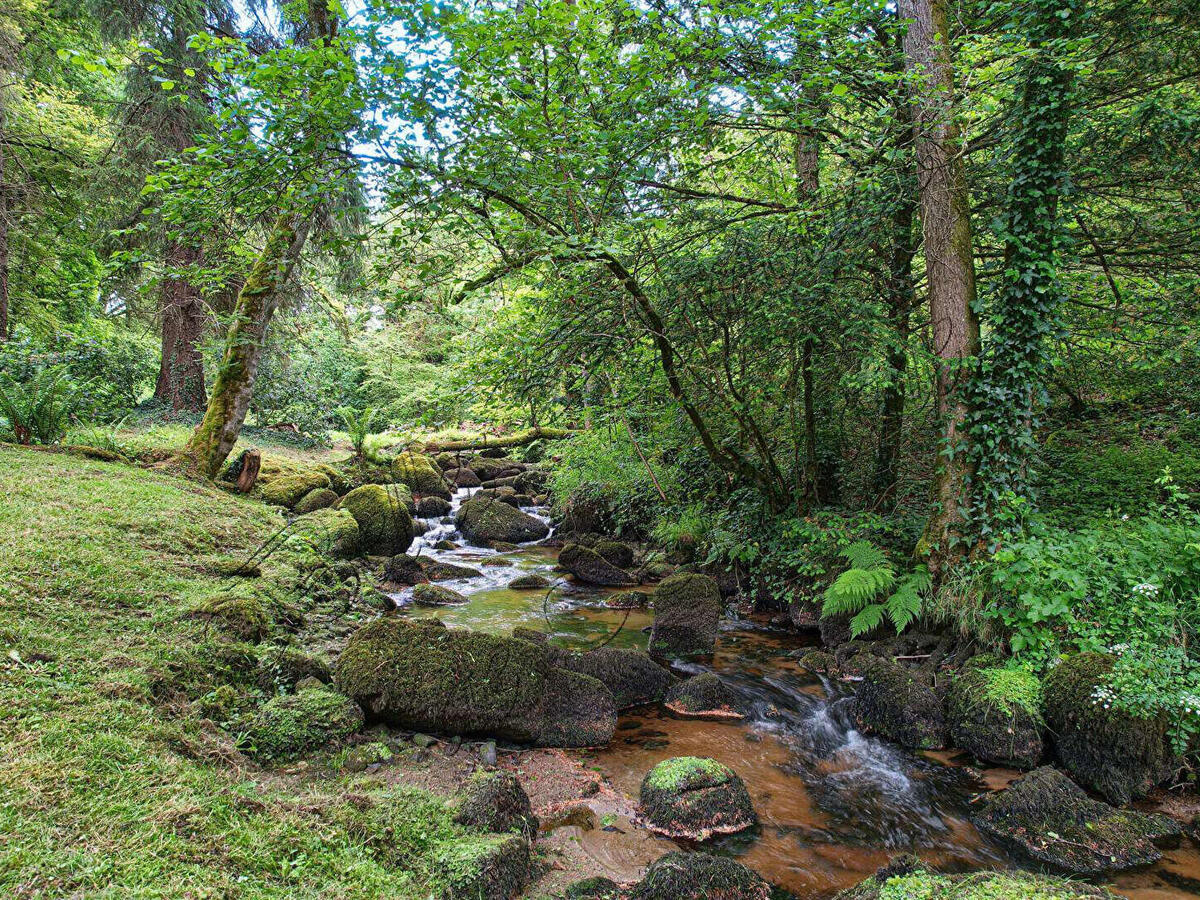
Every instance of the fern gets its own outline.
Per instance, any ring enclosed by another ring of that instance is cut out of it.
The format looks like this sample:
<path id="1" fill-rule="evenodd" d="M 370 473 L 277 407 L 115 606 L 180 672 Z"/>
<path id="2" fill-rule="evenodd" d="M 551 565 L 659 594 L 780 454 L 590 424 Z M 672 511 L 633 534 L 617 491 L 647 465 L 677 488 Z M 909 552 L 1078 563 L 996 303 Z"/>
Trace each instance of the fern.
<path id="1" fill-rule="evenodd" d="M 362 460 L 364 453 L 364 448 L 369 437 L 373 434 L 378 412 L 371 406 L 359 411 L 346 407 L 340 407 L 335 410 L 344 423 L 347 434 L 358 458 Z"/>
<path id="2" fill-rule="evenodd" d="M 920 615 L 923 595 L 930 589 L 931 581 L 927 568 L 922 566 L 898 579 L 891 563 L 880 549 L 866 541 L 858 541 L 843 550 L 842 555 L 850 565 L 825 591 L 821 614 L 828 616 L 852 616 L 850 623 L 852 636 L 857 637 L 879 626 L 886 618 L 900 633 Z"/>
<path id="3" fill-rule="evenodd" d="M 23 444 L 53 444 L 60 440 L 66 431 L 80 392 L 87 384 L 75 388 L 66 379 L 64 370 L 60 368 L 40 370 L 23 384 L 5 378 L 0 385 L 0 415 L 7 419 L 17 442 Z"/>

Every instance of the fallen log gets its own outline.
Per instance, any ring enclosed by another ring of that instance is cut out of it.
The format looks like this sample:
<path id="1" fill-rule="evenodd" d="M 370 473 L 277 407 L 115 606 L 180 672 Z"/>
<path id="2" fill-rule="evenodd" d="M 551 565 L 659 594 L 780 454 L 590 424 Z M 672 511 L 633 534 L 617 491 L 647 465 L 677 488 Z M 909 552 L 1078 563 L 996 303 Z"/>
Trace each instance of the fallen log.
<path id="1" fill-rule="evenodd" d="M 536 427 L 505 436 L 480 435 L 476 438 L 425 444 L 425 453 L 453 452 L 482 450 L 492 448 L 508 448 L 524 446 L 540 439 L 555 440 L 570 436 L 576 432 L 568 429 L 545 427 Z"/>

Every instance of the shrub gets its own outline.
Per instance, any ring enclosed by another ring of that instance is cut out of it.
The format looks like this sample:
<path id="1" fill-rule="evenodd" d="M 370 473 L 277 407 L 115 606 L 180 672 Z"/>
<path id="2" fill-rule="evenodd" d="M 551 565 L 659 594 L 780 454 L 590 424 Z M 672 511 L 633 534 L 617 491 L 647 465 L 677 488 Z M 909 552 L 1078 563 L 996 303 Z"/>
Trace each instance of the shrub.
<path id="1" fill-rule="evenodd" d="M 39 370 L 22 384 L 6 378 L 0 381 L 0 412 L 7 421 L 17 444 L 53 444 L 58 442 L 66 432 L 72 414 L 76 409 L 80 388 L 69 381 L 63 368 Z"/>

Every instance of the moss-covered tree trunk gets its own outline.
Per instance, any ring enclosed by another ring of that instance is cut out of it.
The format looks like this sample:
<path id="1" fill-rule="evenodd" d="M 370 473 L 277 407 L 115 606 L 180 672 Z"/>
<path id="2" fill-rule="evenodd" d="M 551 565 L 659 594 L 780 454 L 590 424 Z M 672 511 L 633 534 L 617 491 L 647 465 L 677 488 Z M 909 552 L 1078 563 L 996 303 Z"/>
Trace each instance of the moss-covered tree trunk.
<path id="1" fill-rule="evenodd" d="M 196 429 L 185 452 L 200 473 L 209 477 L 216 477 L 236 442 L 248 411 L 266 332 L 284 286 L 307 236 L 308 218 L 294 212 L 282 214 L 275 220 L 267 242 L 238 295 L 222 361 L 218 369 L 203 421 Z"/>
<path id="2" fill-rule="evenodd" d="M 967 494 L 972 470 L 972 457 L 967 448 L 968 389 L 979 349 L 980 331 L 975 309 L 976 291 L 968 186 L 963 162 L 960 134 L 954 115 L 954 83 L 946 0 L 900 0 L 898 7 L 901 18 L 911 21 L 904 39 L 905 60 L 913 91 L 918 191 L 923 233 L 933 350 L 936 360 L 936 394 L 942 429 L 933 494 L 934 506 L 924 540 L 934 572 L 945 567 L 964 551 Z"/>

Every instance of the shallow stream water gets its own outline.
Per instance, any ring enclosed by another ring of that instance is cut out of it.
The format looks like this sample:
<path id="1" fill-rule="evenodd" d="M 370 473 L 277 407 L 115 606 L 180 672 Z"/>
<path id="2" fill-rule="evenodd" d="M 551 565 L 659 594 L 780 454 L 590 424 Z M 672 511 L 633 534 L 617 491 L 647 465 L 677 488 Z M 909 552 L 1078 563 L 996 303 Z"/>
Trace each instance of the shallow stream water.
<path id="1" fill-rule="evenodd" d="M 597 766 L 616 790 L 636 800 L 641 779 L 659 760 L 686 755 L 713 757 L 731 767 L 745 781 L 762 823 L 756 831 L 712 841 L 705 849 L 732 855 L 800 898 L 825 898 L 866 878 L 897 853 L 913 852 L 938 870 L 951 872 L 1013 867 L 1016 861 L 969 824 L 970 809 L 987 791 L 1001 788 L 1019 773 L 998 769 L 977 770 L 952 753 L 910 753 L 888 742 L 858 733 L 850 716 L 851 685 L 828 681 L 799 667 L 789 653 L 806 645 L 799 636 L 752 619 L 724 621 L 716 653 L 708 666 L 683 666 L 678 674 L 714 671 L 741 696 L 749 714 L 740 722 L 680 720 L 655 707 L 624 714 L 608 748 L 579 754 L 587 764 Z M 409 552 L 480 570 L 482 576 L 439 582 L 469 597 L 469 603 L 443 607 L 411 606 L 411 589 L 393 596 L 408 616 L 439 618 L 448 625 L 504 634 L 519 626 L 547 632 L 555 645 L 584 650 L 611 638 L 609 646 L 645 649 L 652 612 L 609 609 L 604 604 L 606 589 L 578 584 L 553 572 L 557 550 L 529 545 L 508 553 L 467 546 L 452 550 L 434 550 L 432 545 L 447 538 L 461 543 L 452 515 L 424 523 L 428 529 Z M 566 826 L 601 870 L 618 881 L 634 881 L 655 858 L 672 849 L 673 844 L 638 827 L 628 816 L 618 816 L 604 827 Z M 1200 852 L 1186 839 L 1182 850 L 1168 851 L 1158 866 L 1117 877 L 1109 886 L 1133 900 L 1200 897 Z M 506 586 L 514 577 L 537 572 L 553 582 L 549 590 L 513 591 Z M 453 501 L 454 512 L 470 492 L 460 489 Z M 545 519 L 546 510 L 524 510 Z"/>

